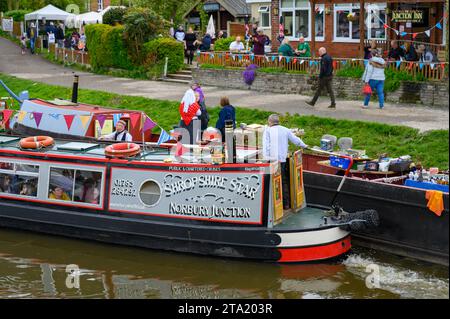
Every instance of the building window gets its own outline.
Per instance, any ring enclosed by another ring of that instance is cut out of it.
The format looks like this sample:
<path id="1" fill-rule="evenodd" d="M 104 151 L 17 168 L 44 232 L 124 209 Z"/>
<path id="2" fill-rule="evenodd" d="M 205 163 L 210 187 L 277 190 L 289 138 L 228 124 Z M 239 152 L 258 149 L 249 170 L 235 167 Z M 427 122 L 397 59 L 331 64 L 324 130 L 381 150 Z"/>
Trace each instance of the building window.
<path id="1" fill-rule="evenodd" d="M 366 6 L 366 16 L 365 18 L 367 30 L 367 38 L 369 39 L 386 40 L 386 29 L 383 27 L 386 22 L 386 4 L 381 3 L 379 4 L 370 4 Z"/>
<path id="2" fill-rule="evenodd" d="M 48 195 L 48 199 L 66 202 L 75 202 L 96 205 L 100 205 L 102 178 L 102 172 L 97 171 L 59 168 L 52 167 L 50 170 L 50 177 Z"/>
<path id="3" fill-rule="evenodd" d="M 98 0 L 97 4 L 98 2 L 98 11 L 102 11 L 104 9 L 103 6 L 103 0 Z"/>
<path id="4" fill-rule="evenodd" d="M 263 28 L 269 28 L 271 27 L 270 8 L 269 6 L 260 6 L 258 11 L 260 15 L 260 26 Z"/>
<path id="5" fill-rule="evenodd" d="M 285 36 L 291 38 L 291 40 L 296 40 L 303 36 L 307 41 L 311 41 L 311 7 L 309 2 L 304 0 L 281 0 L 281 15 L 283 18 Z M 316 6 L 315 17 L 316 40 L 324 40 L 324 5 L 322 4 Z"/>
<path id="6" fill-rule="evenodd" d="M 360 13 L 360 9 L 359 4 L 334 4 L 334 40 L 338 42 L 359 42 L 360 36 L 360 25 L 359 21 Z M 366 5 L 365 15 L 364 19 L 365 23 L 366 39 L 373 39 L 386 40 L 386 33 L 384 26 L 386 19 L 386 3 L 381 3 L 379 4 L 372 4 Z"/>
<path id="7" fill-rule="evenodd" d="M 38 183 L 39 175 L 39 166 L 35 165 L 16 163 L 5 162 L 1 161 L 0 164 L 0 193 L 5 194 L 33 197 L 37 196 Z"/>
<path id="8" fill-rule="evenodd" d="M 334 35 L 335 41 L 354 42 L 358 42 L 360 37 L 359 36 L 359 4 L 334 4 Z"/>

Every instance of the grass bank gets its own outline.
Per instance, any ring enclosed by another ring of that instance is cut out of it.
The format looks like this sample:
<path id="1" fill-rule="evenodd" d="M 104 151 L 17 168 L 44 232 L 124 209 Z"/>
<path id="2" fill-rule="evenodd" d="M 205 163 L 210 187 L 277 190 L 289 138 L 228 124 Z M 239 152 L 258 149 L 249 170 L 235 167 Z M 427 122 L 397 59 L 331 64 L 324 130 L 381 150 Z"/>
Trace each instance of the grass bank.
<path id="1" fill-rule="evenodd" d="M 281 115 L 282 124 L 288 127 L 296 127 L 305 129 L 304 141 L 310 145 L 319 145 L 321 136 L 325 134 L 332 134 L 341 137 L 347 136 L 354 138 L 354 149 L 365 149 L 368 155 L 373 157 L 386 152 L 392 157 L 409 154 L 417 161 L 428 167 L 435 166 L 446 170 L 449 166 L 449 130 L 438 130 L 421 133 L 416 129 L 402 126 L 394 126 L 376 123 L 345 120 L 338 120 L 313 116 L 305 116 L 286 114 Z M 80 89 L 79 94 L 79 101 L 86 103 L 122 109 L 140 110 L 145 112 L 162 127 L 167 130 L 171 129 L 173 124 L 177 124 L 179 118 L 178 111 L 179 102 L 150 99 L 142 97 L 129 96 L 91 90 Z M 38 82 L 20 79 L 6 75 L 0 73 L 0 77 L 14 92 L 18 93 L 23 90 L 28 90 L 31 97 L 46 99 L 62 98 L 71 99 L 71 89 L 63 87 L 44 84 Z M 258 123 L 265 124 L 270 112 L 252 109 L 237 107 L 236 116 L 238 123 Z M 214 125 L 218 117 L 219 107 L 208 108 L 211 118 L 210 124 Z M 0 96 L 7 96 L 6 92 L 0 87 Z"/>

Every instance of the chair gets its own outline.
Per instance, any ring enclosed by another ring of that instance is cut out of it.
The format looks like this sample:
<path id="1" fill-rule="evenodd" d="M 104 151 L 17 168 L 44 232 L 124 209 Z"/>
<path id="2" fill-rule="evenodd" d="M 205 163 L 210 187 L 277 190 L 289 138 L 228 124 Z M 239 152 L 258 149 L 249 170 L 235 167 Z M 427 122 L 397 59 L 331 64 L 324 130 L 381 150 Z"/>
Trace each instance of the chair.
<path id="1" fill-rule="evenodd" d="M 349 137 L 343 137 L 339 139 L 337 143 L 340 150 L 341 151 L 347 151 L 347 150 L 352 148 L 353 144 L 353 139 Z"/>

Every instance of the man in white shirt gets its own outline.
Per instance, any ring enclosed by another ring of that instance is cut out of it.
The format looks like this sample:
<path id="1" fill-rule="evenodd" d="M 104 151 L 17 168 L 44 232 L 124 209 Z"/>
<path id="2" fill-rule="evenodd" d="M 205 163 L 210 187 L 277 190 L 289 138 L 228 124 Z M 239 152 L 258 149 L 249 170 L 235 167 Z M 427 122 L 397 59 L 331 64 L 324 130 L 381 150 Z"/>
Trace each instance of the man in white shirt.
<path id="1" fill-rule="evenodd" d="M 231 52 L 239 52 L 245 50 L 244 44 L 241 41 L 241 37 L 239 36 L 237 36 L 235 41 L 234 41 L 231 43 L 229 48 Z"/>
<path id="2" fill-rule="evenodd" d="M 289 174 L 288 165 L 286 161 L 288 155 L 289 141 L 298 146 L 304 148 L 308 147 L 301 139 L 293 134 L 291 130 L 283 126 L 279 125 L 279 116 L 275 114 L 269 115 L 268 124 L 269 125 L 265 130 L 263 136 L 263 155 L 265 160 L 276 161 L 280 162 L 281 166 L 283 193 L 283 205 L 284 209 L 288 209 L 290 200 L 289 195 L 289 179 L 288 181 Z"/>
<path id="3" fill-rule="evenodd" d="M 116 131 L 110 134 L 106 135 L 100 137 L 100 140 L 109 140 L 127 142 L 132 142 L 133 139 L 131 134 L 125 129 L 126 127 L 126 122 L 123 120 L 119 120 L 116 125 Z"/>

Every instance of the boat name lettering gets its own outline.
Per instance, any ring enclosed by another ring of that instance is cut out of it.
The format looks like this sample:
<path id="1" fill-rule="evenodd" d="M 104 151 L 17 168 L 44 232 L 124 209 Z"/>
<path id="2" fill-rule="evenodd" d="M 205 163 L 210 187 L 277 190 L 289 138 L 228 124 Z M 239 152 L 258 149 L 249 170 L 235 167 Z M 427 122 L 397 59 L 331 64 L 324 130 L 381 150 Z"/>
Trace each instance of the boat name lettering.
<path id="1" fill-rule="evenodd" d="M 183 179 L 179 176 L 167 175 L 165 179 L 164 189 L 166 198 L 183 192 L 193 190 L 197 187 L 200 188 L 214 188 L 228 191 L 252 200 L 255 199 L 258 188 L 242 182 L 237 179 L 233 179 L 229 180 L 228 178 L 220 176 L 208 175 L 192 177 L 192 178 Z M 168 183 L 167 180 L 172 181 Z"/>
<path id="2" fill-rule="evenodd" d="M 219 218 L 234 218 L 249 219 L 251 216 L 249 208 L 243 207 L 221 207 L 213 205 L 208 207 L 209 206 L 198 206 L 194 205 L 184 204 L 175 203 L 171 202 L 169 212 L 171 214 L 208 217 L 208 219 Z"/>

